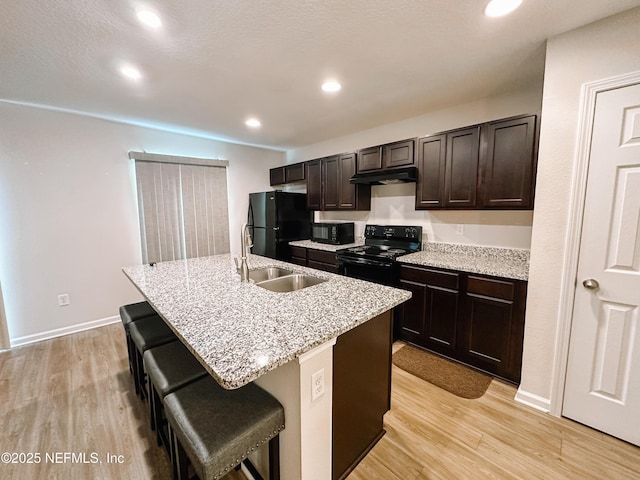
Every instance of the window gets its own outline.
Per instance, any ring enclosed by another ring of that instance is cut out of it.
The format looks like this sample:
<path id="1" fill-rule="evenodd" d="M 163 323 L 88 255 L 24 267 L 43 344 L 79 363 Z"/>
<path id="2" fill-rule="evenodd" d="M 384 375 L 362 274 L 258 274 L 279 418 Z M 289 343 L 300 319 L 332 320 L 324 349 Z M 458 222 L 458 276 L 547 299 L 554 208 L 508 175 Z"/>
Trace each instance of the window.
<path id="1" fill-rule="evenodd" d="M 226 161 L 201 159 L 134 152 L 130 152 L 129 157 L 135 160 L 135 166 L 143 263 L 149 263 L 225 253 L 229 253 L 229 230 Z"/>

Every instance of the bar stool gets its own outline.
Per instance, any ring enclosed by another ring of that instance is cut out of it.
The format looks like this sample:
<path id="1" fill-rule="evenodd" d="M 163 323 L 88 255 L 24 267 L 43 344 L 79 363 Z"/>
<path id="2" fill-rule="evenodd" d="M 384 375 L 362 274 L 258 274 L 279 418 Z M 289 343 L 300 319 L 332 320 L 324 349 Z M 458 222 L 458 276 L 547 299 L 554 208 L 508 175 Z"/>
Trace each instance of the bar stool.
<path id="1" fill-rule="evenodd" d="M 279 434 L 284 428 L 284 408 L 274 397 L 253 383 L 248 384 L 236 390 L 225 390 L 210 376 L 206 376 L 166 396 L 164 402 L 165 411 L 169 425 L 170 438 L 173 445 L 171 458 L 174 474 L 174 479 L 181 480 L 188 478 L 188 467 L 190 463 L 201 480 L 217 480 L 246 460 L 251 465 L 247 457 L 264 443 L 269 442 L 269 480 L 280 480 L 279 447 Z"/>
<path id="2" fill-rule="evenodd" d="M 130 334 L 134 347 L 134 383 L 136 393 L 144 400 L 147 396 L 145 374 L 142 355 L 149 349 L 163 345 L 171 342 L 178 341 L 177 337 L 164 321 L 157 315 L 143 318 L 131 323 L 129 327 Z"/>
<path id="3" fill-rule="evenodd" d="M 143 365 L 148 378 L 149 394 L 150 420 L 151 429 L 156 431 L 157 443 L 164 446 L 170 455 L 170 443 L 165 426 L 164 411 L 162 402 L 165 396 L 208 374 L 204 368 L 181 341 L 168 343 L 164 345 L 146 350 L 143 355 Z"/>
<path id="4" fill-rule="evenodd" d="M 148 302 L 144 301 L 138 303 L 125 305 L 120 307 L 119 311 L 121 319 L 125 332 L 128 357 L 129 365 L 129 369 L 132 374 L 134 373 L 134 355 L 133 344 L 131 341 L 129 330 L 129 325 L 133 322 L 146 317 L 158 315 Z"/>

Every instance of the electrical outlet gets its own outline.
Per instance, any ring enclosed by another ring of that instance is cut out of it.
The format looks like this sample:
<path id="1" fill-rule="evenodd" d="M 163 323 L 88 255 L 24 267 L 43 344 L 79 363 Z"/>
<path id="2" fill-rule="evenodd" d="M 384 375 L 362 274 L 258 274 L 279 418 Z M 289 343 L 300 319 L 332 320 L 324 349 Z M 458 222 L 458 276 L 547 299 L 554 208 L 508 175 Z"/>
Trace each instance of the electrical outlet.
<path id="1" fill-rule="evenodd" d="M 61 294 L 59 295 L 58 296 L 58 305 L 61 307 L 70 305 L 70 299 L 69 294 Z"/>
<path id="2" fill-rule="evenodd" d="M 457 224 L 456 229 L 456 234 L 459 235 L 463 235 L 464 231 L 464 225 L 462 224 Z"/>
<path id="3" fill-rule="evenodd" d="M 324 367 L 322 369 L 313 374 L 311 378 L 312 389 L 311 396 L 311 400 L 314 401 L 323 395 L 325 390 L 324 375 Z"/>

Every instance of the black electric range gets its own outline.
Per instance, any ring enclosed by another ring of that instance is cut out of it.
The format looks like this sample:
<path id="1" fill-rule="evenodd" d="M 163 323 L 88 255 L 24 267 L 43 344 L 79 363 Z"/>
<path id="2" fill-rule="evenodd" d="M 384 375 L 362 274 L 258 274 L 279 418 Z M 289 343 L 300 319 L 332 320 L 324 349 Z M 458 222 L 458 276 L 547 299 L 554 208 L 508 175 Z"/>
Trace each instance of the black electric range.
<path id="1" fill-rule="evenodd" d="M 394 226 L 366 225 L 364 232 L 365 245 L 343 249 L 336 251 L 341 274 L 352 277 L 392 286 L 398 285 L 399 279 L 399 264 L 395 261 L 396 257 L 420 251 L 422 243 L 422 226 Z"/>

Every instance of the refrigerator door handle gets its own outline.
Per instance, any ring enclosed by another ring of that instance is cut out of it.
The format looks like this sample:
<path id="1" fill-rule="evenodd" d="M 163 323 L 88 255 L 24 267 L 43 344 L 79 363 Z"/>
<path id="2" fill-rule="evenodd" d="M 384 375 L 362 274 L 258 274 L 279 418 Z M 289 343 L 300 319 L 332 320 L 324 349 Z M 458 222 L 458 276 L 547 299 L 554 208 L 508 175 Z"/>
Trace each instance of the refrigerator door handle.
<path id="1" fill-rule="evenodd" d="M 247 223 L 252 226 L 254 225 L 253 218 L 253 208 L 250 200 L 249 203 L 248 214 L 247 221 L 248 219 Z"/>

